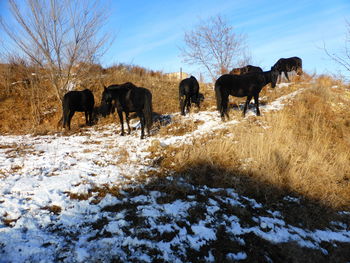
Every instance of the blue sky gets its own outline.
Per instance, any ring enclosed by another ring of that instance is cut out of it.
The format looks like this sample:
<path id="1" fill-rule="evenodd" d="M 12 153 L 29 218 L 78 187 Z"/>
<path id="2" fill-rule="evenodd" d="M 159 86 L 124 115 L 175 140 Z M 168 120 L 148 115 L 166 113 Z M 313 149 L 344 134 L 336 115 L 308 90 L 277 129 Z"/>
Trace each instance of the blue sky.
<path id="1" fill-rule="evenodd" d="M 322 49 L 324 42 L 331 51 L 337 51 L 344 45 L 346 32 L 345 21 L 350 19 L 350 0 L 284 1 L 277 0 L 267 1 L 252 0 L 246 1 L 211 0 L 193 1 L 156 1 L 112 1 L 112 15 L 108 26 L 116 35 L 115 42 L 103 60 L 103 64 L 107 66 L 116 63 L 131 63 L 155 70 L 161 70 L 165 72 L 178 71 L 181 66 L 184 71 L 194 74 L 198 74 L 198 68 L 183 63 L 178 46 L 183 46 L 183 40 L 184 32 L 192 29 L 203 19 L 220 14 L 224 16 L 230 24 L 235 27 L 236 31 L 246 35 L 248 45 L 254 64 L 259 65 L 266 71 L 281 57 L 300 56 L 303 60 L 303 66 L 308 73 L 338 73 L 340 67 L 329 59 Z"/>
<path id="2" fill-rule="evenodd" d="M 135 64 L 150 69 L 166 72 L 179 71 L 181 66 L 185 72 L 199 76 L 199 67 L 188 65 L 182 62 L 179 47 L 183 46 L 184 32 L 193 29 L 200 21 L 219 14 L 225 17 L 229 24 L 234 26 L 236 33 L 244 33 L 254 63 L 267 71 L 280 57 L 300 56 L 303 60 L 303 67 L 309 73 L 338 73 L 341 68 L 327 57 L 322 49 L 324 42 L 330 51 L 338 51 L 344 46 L 346 34 L 345 20 L 350 21 L 350 0 L 333 0 L 299 1 L 279 0 L 261 1 L 257 0 L 241 1 L 217 0 L 185 1 L 181 0 L 171 1 L 110 0 L 109 9 L 111 13 L 106 29 L 115 35 L 115 41 L 101 61 L 102 65 L 107 67 L 119 63 Z M 0 0 L 0 14 L 6 16 L 4 5 L 5 0 Z"/>

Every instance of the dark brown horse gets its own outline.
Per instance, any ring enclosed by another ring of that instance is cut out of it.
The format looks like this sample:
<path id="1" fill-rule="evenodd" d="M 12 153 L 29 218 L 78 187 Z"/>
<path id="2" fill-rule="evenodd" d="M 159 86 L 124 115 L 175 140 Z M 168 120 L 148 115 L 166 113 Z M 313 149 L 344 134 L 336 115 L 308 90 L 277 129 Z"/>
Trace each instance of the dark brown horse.
<path id="1" fill-rule="evenodd" d="M 259 106 L 259 94 L 262 88 L 270 82 L 273 89 L 276 84 L 278 76 L 278 72 L 273 70 L 265 72 L 257 72 L 240 75 L 225 74 L 218 78 L 215 84 L 215 91 L 217 104 L 217 108 L 220 113 L 222 120 L 224 120 L 226 115 L 229 120 L 229 116 L 227 112 L 229 95 L 237 97 L 247 97 L 243 112 L 244 117 L 248 106 L 253 96 L 255 101 L 256 109 L 256 113 L 258 117 L 260 115 Z"/>
<path id="2" fill-rule="evenodd" d="M 121 135 L 124 135 L 123 112 L 125 113 L 128 129 L 128 135 L 131 131 L 129 123 L 129 113 L 135 111 L 140 120 L 141 126 L 141 139 L 145 138 L 144 137 L 144 129 L 146 125 L 148 136 L 150 133 L 150 129 L 152 125 L 152 96 L 151 92 L 147 89 L 141 87 L 137 87 L 133 84 L 129 82 L 123 84 L 119 85 L 112 85 L 108 87 L 104 87 L 102 95 L 100 111 L 104 117 L 105 116 L 113 112 L 114 108 L 116 109 L 120 120 L 121 126 Z"/>
<path id="3" fill-rule="evenodd" d="M 263 71 L 260 67 L 256 66 L 248 65 L 247 66 L 239 68 L 233 68 L 230 72 L 230 74 L 236 75 L 240 75 L 254 72 L 263 72 Z"/>
<path id="4" fill-rule="evenodd" d="M 65 94 L 63 98 L 62 104 L 63 110 L 63 129 L 67 126 L 70 131 L 70 126 L 71 120 L 75 112 L 85 112 L 85 117 L 87 126 L 92 124 L 92 118 L 94 107 L 94 97 L 92 93 L 89 89 L 86 89 L 82 91 L 71 91 Z"/>
<path id="5" fill-rule="evenodd" d="M 288 81 L 290 81 L 288 76 L 288 72 L 295 71 L 299 75 L 303 74 L 302 69 L 302 60 L 298 57 L 292 57 L 288 58 L 282 58 L 277 61 L 272 68 L 273 69 L 278 71 L 280 76 L 283 72 Z"/>
<path id="6" fill-rule="evenodd" d="M 195 103 L 199 109 L 200 105 L 201 100 L 202 102 L 203 95 L 200 95 L 199 90 L 199 84 L 197 80 L 194 76 L 190 76 L 192 77 L 184 79 L 180 82 L 179 87 L 179 98 L 181 114 L 185 116 L 185 107 L 188 113 L 189 112 L 191 105 L 191 103 Z"/>

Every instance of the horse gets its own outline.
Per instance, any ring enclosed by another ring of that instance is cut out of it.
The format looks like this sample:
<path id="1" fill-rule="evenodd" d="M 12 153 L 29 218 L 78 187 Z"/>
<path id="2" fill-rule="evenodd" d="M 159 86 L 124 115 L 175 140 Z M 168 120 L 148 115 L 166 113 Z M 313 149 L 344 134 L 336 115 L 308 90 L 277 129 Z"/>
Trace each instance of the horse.
<path id="1" fill-rule="evenodd" d="M 92 116 L 94 108 L 94 98 L 93 94 L 90 89 L 86 89 L 82 91 L 70 91 L 65 94 L 63 98 L 62 104 L 63 112 L 63 129 L 67 126 L 70 131 L 70 126 L 71 120 L 75 112 L 85 112 L 86 125 L 92 125 Z"/>
<path id="2" fill-rule="evenodd" d="M 182 80 L 179 85 L 179 101 L 180 105 L 181 115 L 185 116 L 185 107 L 187 110 L 187 112 L 189 112 L 191 105 L 191 103 L 195 103 L 199 109 L 200 105 L 200 102 L 204 99 L 204 95 L 200 96 L 199 89 L 199 84 L 197 80 L 194 76 L 190 77 Z"/>
<path id="3" fill-rule="evenodd" d="M 259 103 L 259 94 L 262 88 L 270 82 L 273 89 L 276 84 L 278 76 L 278 71 L 272 70 L 264 72 L 257 72 L 240 75 L 225 74 L 218 78 L 215 83 L 215 92 L 217 105 L 217 109 L 221 115 L 222 120 L 225 121 L 225 115 L 229 120 L 229 116 L 227 112 L 228 104 L 228 99 L 229 95 L 237 97 L 247 97 L 244 108 L 243 113 L 244 118 L 247 108 L 253 96 L 255 102 L 256 108 L 256 112 L 257 116 L 260 116 Z"/>
<path id="4" fill-rule="evenodd" d="M 278 71 L 280 76 L 283 72 L 288 81 L 290 81 L 288 76 L 288 72 L 295 71 L 297 72 L 297 75 L 301 75 L 303 73 L 302 70 L 302 59 L 301 59 L 298 57 L 292 57 L 288 58 L 280 58 L 272 67 L 273 69 Z"/>
<path id="5" fill-rule="evenodd" d="M 128 128 L 128 134 L 132 133 L 131 132 L 129 121 L 129 113 L 135 111 L 140 120 L 141 126 L 141 139 L 145 138 L 144 137 L 144 129 L 146 125 L 148 136 L 150 135 L 150 129 L 153 123 L 152 116 L 152 94 L 148 89 L 140 87 L 136 87 L 133 83 L 129 82 L 120 85 L 112 85 L 108 87 L 104 87 L 102 95 L 100 111 L 104 117 L 113 112 L 115 108 L 118 114 L 121 125 L 121 135 L 124 136 L 123 112 L 125 113 L 126 120 Z"/>
<path id="6" fill-rule="evenodd" d="M 263 71 L 260 67 L 256 66 L 248 65 L 247 66 L 239 68 L 234 68 L 228 73 L 231 74 L 235 75 L 239 75 L 255 72 L 263 72 Z"/>

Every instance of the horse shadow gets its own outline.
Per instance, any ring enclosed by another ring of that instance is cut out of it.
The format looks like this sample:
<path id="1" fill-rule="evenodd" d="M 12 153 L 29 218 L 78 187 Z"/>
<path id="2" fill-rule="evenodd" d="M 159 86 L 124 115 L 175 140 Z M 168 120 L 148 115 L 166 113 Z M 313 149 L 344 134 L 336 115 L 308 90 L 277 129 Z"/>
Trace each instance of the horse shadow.
<path id="1" fill-rule="evenodd" d="M 170 125 L 173 121 L 173 115 L 169 114 L 163 114 L 156 112 L 152 112 L 153 125 L 152 126 L 151 130 L 151 134 L 155 134 L 161 127 L 164 127 Z M 93 125 L 97 125 L 99 121 L 103 116 L 101 109 L 101 106 L 97 106 L 94 108 L 92 121 Z M 139 121 L 133 122 L 134 119 L 135 121 L 138 117 L 136 113 L 130 113 L 129 118 L 132 123 L 131 124 L 131 130 L 135 131 L 141 129 L 141 122 Z"/>
<path id="2" fill-rule="evenodd" d="M 235 112 L 241 112 L 245 109 L 244 108 L 245 103 L 242 103 L 230 102 L 228 105 L 229 110 L 233 110 Z M 250 102 L 247 106 L 247 110 L 253 110 L 254 112 L 255 105 L 254 103 Z M 262 106 L 266 106 L 268 104 L 267 101 L 263 100 L 261 101 L 259 101 L 259 105 Z"/>
<path id="3" fill-rule="evenodd" d="M 170 114 L 162 114 L 155 112 L 152 113 L 153 125 L 151 130 L 151 134 L 156 134 L 162 126 L 163 127 L 170 125 L 173 121 L 173 116 Z M 141 123 L 139 120 L 132 128 L 132 130 L 136 130 L 141 129 Z M 130 119 L 133 118 L 137 118 L 137 116 L 136 114 L 132 114 L 131 116 L 130 114 Z"/>

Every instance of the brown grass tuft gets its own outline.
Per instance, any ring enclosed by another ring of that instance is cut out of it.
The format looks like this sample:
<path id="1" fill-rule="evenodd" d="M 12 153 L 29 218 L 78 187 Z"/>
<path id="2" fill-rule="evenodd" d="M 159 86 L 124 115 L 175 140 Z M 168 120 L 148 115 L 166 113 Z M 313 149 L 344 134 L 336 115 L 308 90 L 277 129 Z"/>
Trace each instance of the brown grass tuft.
<path id="1" fill-rule="evenodd" d="M 159 131 L 159 135 L 165 136 L 169 135 L 170 136 L 181 136 L 187 133 L 189 133 L 195 131 L 199 125 L 203 124 L 203 121 L 191 121 L 185 120 L 181 117 L 180 116 L 173 118 L 173 119 L 171 124 L 166 126 L 162 126 Z"/>
<path id="2" fill-rule="evenodd" d="M 163 157 L 163 165 L 171 164 L 179 172 L 187 172 L 200 183 L 212 183 L 218 186 L 244 187 L 240 175 L 247 176 L 257 182 L 257 193 L 259 184 L 270 184 L 280 189 L 286 193 L 294 192 L 333 207 L 350 207 L 350 133 L 347 110 L 350 106 L 350 99 L 345 96 L 348 91 L 345 87 L 332 88 L 329 82 L 321 78 L 313 87 L 302 92 L 295 101 L 281 112 L 265 114 L 262 119 L 270 128 L 261 125 L 253 119 L 244 122 L 231 129 L 231 136 L 219 136 L 212 139 L 204 138 L 198 141 L 194 145 L 186 146 L 181 149 L 175 149 Z M 339 104 L 347 106 L 338 108 Z"/>
<path id="3" fill-rule="evenodd" d="M 62 116 L 62 105 L 56 97 L 54 89 L 47 79 L 45 71 L 35 71 L 31 68 L 24 65 L 14 65 L 0 64 L 0 133 L 20 134 L 33 133 L 39 135 L 44 134 L 48 134 L 62 130 L 59 122 Z M 150 70 L 140 67 L 131 65 L 119 64 L 103 70 L 98 64 L 93 66 L 84 79 L 77 79 L 76 82 L 79 83 L 77 90 L 81 90 L 87 88 L 91 89 L 94 94 L 96 106 L 100 105 L 101 96 L 103 89 L 103 85 L 120 84 L 126 82 L 133 82 L 135 85 L 147 88 L 152 92 L 153 98 L 153 110 L 162 114 L 175 112 L 179 112 L 178 91 L 178 85 L 181 80 L 172 79 L 162 72 Z M 85 119 L 84 114 L 76 112 L 72 120 L 72 132 L 78 131 L 85 126 Z M 99 123 L 106 124 L 117 122 L 116 116 L 112 116 L 106 119 L 102 118 Z M 201 84 L 201 90 L 205 95 L 208 93 L 207 88 L 204 84 Z M 31 75 L 34 71 L 36 75 Z"/>
<path id="4" fill-rule="evenodd" d="M 55 205 L 50 205 L 52 206 L 46 206 L 41 209 L 47 210 L 52 213 L 56 215 L 60 214 L 62 210 L 63 209 L 59 206 Z"/>

